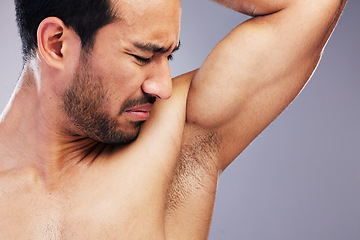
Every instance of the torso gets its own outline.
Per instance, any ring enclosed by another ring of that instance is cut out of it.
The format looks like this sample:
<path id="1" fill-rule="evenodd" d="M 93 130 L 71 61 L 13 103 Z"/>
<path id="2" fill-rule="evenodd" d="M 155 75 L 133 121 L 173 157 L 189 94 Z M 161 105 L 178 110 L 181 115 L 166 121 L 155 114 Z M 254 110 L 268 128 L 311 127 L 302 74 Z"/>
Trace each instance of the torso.
<path id="1" fill-rule="evenodd" d="M 181 119 L 177 123 L 168 118 L 162 122 L 157 119 L 147 124 L 136 142 L 130 146 L 117 151 L 102 155 L 91 164 L 81 164 L 64 175 L 54 189 L 47 187 L 41 179 L 37 169 L 16 169 L 0 173 L 0 239 L 78 240 L 102 239 L 106 240 L 133 239 L 173 239 L 207 239 L 214 204 L 218 173 L 216 165 L 217 155 L 217 141 L 215 133 L 201 129 L 193 125 L 184 125 L 185 119 L 172 115 L 171 111 L 179 112 L 179 107 L 185 111 L 186 95 L 181 93 L 189 86 L 185 86 L 181 91 L 174 90 L 180 100 L 164 108 L 166 116 L 171 116 L 175 119 Z M 162 111 L 158 110 L 157 116 L 161 116 Z"/>
<path id="2" fill-rule="evenodd" d="M 200 163 L 203 159 L 198 159 L 200 149 L 205 146 L 206 142 L 198 143 L 193 142 L 185 147 L 188 151 L 190 146 L 195 148 L 193 152 L 185 151 L 181 153 L 180 160 L 169 186 L 152 183 L 151 176 L 146 176 L 146 169 L 139 167 L 139 173 L 126 171 L 118 168 L 114 168 L 115 163 L 107 166 L 94 165 L 80 167 L 69 179 L 64 179 L 62 184 L 56 189 L 49 190 L 45 186 L 34 169 L 24 169 L 14 170 L 0 175 L 0 209 L 1 213 L 0 222 L 0 239 L 58 240 L 99 239 L 113 240 L 124 239 L 206 239 L 209 231 L 216 187 L 216 177 L 207 174 L 215 171 Z M 149 162 L 157 160 L 148 159 Z"/>
<path id="3" fill-rule="evenodd" d="M 0 239 L 52 239 L 56 240 L 81 239 L 164 239 L 164 232 L 159 211 L 155 211 L 159 206 L 147 206 L 143 204 L 137 194 L 125 184 L 126 178 L 118 177 L 119 182 L 122 178 L 123 183 L 115 183 L 114 173 L 109 172 L 110 176 L 103 175 L 101 171 L 80 172 L 68 182 L 59 188 L 51 191 L 47 190 L 34 174 L 26 170 L 20 170 L 1 178 L 3 187 L 5 182 L 8 187 L 2 189 L 0 196 L 1 207 L 0 234 Z"/>

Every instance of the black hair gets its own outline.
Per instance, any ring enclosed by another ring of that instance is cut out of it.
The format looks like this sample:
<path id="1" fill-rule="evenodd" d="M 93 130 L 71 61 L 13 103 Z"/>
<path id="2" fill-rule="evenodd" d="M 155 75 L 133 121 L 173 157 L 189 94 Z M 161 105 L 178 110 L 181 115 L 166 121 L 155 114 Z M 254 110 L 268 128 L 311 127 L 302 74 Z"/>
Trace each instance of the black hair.
<path id="1" fill-rule="evenodd" d="M 15 0 L 16 19 L 22 43 L 24 62 L 29 57 L 34 55 L 37 45 L 37 30 L 40 23 L 47 17 L 56 17 L 62 20 L 66 27 L 71 27 L 80 37 L 83 49 L 88 50 L 93 47 L 95 36 L 99 29 L 115 20 L 116 16 L 113 10 L 110 0 Z"/>

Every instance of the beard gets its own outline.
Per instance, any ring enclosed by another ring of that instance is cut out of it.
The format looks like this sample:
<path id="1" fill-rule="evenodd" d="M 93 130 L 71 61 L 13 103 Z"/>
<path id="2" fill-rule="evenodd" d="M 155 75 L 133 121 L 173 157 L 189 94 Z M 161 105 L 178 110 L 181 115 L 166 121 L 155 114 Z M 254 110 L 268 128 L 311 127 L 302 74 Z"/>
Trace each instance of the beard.
<path id="1" fill-rule="evenodd" d="M 140 127 L 145 121 L 129 122 L 129 127 L 125 129 L 122 129 L 117 118 L 129 108 L 146 103 L 155 103 L 155 97 L 147 95 L 137 99 L 129 99 L 125 101 L 121 107 L 117 116 L 113 117 L 104 110 L 109 108 L 112 104 L 109 99 L 109 94 L 102 84 L 102 76 L 94 74 L 87 60 L 87 56 L 84 56 L 79 65 L 71 84 L 62 95 L 62 99 L 63 103 L 62 108 L 70 121 L 71 125 L 82 133 L 80 134 L 102 143 L 114 145 L 121 145 L 133 142 L 137 137 L 140 131 Z M 68 129 L 69 133 L 73 132 Z"/>

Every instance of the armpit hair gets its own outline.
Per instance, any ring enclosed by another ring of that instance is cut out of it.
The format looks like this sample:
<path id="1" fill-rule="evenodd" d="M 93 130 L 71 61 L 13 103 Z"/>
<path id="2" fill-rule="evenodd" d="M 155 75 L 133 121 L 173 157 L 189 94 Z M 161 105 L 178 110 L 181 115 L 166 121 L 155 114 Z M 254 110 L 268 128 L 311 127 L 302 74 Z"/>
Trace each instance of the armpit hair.
<path id="1" fill-rule="evenodd" d="M 186 134 L 184 138 L 178 163 L 175 172 L 174 177 L 168 191 L 167 204 L 166 208 L 169 212 L 176 210 L 176 208 L 187 200 L 192 195 L 197 191 L 206 190 L 205 181 L 217 181 L 218 177 L 218 169 L 217 165 L 219 153 L 218 137 L 215 131 L 205 130 L 193 127 L 191 127 L 186 131 L 190 134 Z"/>

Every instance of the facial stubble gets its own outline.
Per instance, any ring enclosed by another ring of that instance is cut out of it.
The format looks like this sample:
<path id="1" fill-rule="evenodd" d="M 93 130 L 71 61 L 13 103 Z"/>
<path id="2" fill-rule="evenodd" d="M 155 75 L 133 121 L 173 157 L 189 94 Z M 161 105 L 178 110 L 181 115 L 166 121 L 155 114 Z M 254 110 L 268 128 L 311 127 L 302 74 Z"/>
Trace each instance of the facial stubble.
<path id="1" fill-rule="evenodd" d="M 63 104 L 63 109 L 72 126 L 80 132 L 80 134 L 102 143 L 116 145 L 128 144 L 134 141 L 139 135 L 140 127 L 145 121 L 129 122 L 129 126 L 126 130 L 121 128 L 117 118 L 128 109 L 144 103 L 155 103 L 155 98 L 145 95 L 141 98 L 137 99 L 129 99 L 124 102 L 121 107 L 118 115 L 114 117 L 105 111 L 110 106 L 111 102 L 109 99 L 109 92 L 103 85 L 103 77 L 99 75 L 94 74 L 88 62 L 86 56 L 79 65 L 75 75 L 70 85 L 65 91 L 62 96 Z M 72 132 L 69 128 L 67 132 Z"/>

